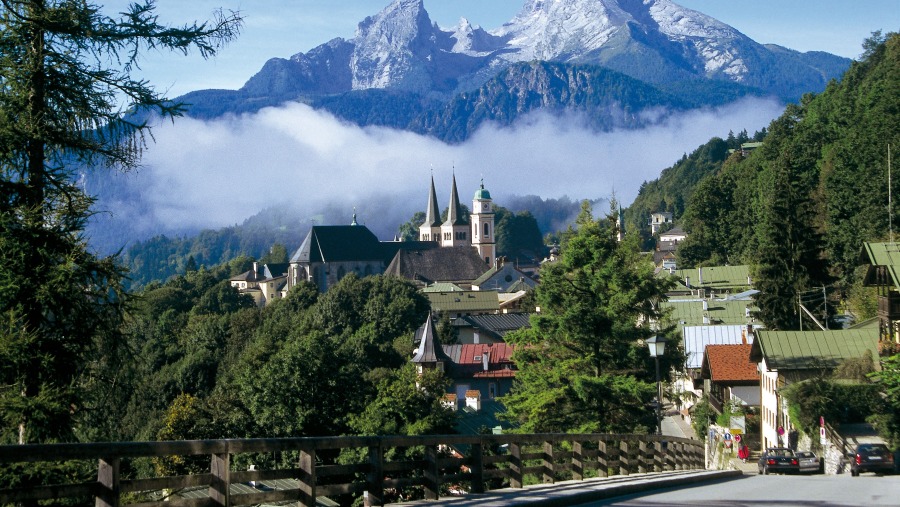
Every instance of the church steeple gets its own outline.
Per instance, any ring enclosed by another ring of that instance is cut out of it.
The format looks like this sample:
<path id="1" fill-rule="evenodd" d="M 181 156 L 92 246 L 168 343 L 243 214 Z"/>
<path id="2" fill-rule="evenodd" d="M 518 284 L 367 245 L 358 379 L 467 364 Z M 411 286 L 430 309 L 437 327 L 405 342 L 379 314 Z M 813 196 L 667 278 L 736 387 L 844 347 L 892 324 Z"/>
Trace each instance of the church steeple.
<path id="1" fill-rule="evenodd" d="M 432 174 L 431 181 L 430 193 L 426 210 L 426 215 L 424 224 L 431 227 L 441 226 L 440 214 L 437 202 L 437 198 L 435 189 L 434 180 Z"/>
<path id="2" fill-rule="evenodd" d="M 424 241 L 441 241 L 441 227 L 440 212 L 438 207 L 433 175 L 432 173 L 430 192 L 426 212 L 425 221 L 419 228 L 419 240 Z"/>
<path id="3" fill-rule="evenodd" d="M 467 225 L 466 219 L 464 219 L 458 195 L 457 186 L 454 173 L 453 177 L 450 200 L 448 213 L 448 217 L 444 225 L 450 225 L 454 226 L 461 225 Z"/>
<path id="4" fill-rule="evenodd" d="M 446 247 L 463 246 L 467 246 L 471 245 L 469 234 L 469 223 L 463 215 L 462 208 L 459 201 L 456 181 L 454 172 L 452 183 L 451 194 L 447 220 L 441 225 L 441 246 Z"/>

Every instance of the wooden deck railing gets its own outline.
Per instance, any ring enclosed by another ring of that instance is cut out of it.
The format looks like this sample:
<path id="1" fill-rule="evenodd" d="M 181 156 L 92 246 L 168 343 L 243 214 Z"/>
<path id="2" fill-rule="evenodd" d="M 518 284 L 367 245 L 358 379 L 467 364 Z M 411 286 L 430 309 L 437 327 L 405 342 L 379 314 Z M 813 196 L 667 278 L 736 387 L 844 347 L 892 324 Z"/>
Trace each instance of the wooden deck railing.
<path id="1" fill-rule="evenodd" d="M 401 488 L 420 487 L 426 499 L 436 499 L 449 484 L 458 492 L 479 493 L 492 486 L 522 488 L 527 476 L 548 484 L 560 480 L 704 468 L 702 441 L 653 435 L 613 434 L 506 434 L 486 435 L 348 437 L 66 444 L 0 446 L 0 468 L 26 463 L 79 461 L 98 464 L 95 482 L 20 487 L 0 490 L 0 505 L 68 498 L 103 506 L 131 505 L 177 507 L 245 505 L 290 500 L 305 506 L 314 506 L 317 496 L 359 495 L 370 505 L 385 504 L 385 493 Z M 123 477 L 123 464 L 133 459 L 209 455 L 209 473 L 169 477 Z M 269 470 L 233 470 L 232 457 L 246 453 L 275 453 L 292 453 L 296 458 L 296 468 Z M 419 448 L 421 459 L 401 461 L 385 460 L 386 450 Z M 354 464 L 339 464 L 334 458 L 341 450 L 352 450 L 368 458 Z M 467 449 L 465 457 L 447 451 L 461 448 Z"/>

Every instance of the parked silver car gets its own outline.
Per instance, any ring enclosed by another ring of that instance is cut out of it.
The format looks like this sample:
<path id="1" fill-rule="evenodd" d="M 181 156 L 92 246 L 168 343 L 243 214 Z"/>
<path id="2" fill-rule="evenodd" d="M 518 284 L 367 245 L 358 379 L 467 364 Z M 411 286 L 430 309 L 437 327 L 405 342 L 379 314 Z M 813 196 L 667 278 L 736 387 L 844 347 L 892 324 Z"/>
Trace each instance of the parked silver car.
<path id="1" fill-rule="evenodd" d="M 796 453 L 799 463 L 799 471 L 802 473 L 820 473 L 820 461 L 816 454 L 810 451 L 799 451 Z"/>

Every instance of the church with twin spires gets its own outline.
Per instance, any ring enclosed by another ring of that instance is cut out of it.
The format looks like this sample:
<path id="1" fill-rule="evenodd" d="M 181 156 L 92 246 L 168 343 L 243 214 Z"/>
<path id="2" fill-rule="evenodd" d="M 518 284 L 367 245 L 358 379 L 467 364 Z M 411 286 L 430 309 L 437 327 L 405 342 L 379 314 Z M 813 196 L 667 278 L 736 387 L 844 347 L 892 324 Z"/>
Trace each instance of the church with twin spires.
<path id="1" fill-rule="evenodd" d="M 453 177 L 447 219 L 442 222 L 435 189 L 433 175 L 432 179 L 424 223 L 419 227 L 419 240 L 425 242 L 436 242 L 442 247 L 474 247 L 489 268 L 494 268 L 496 261 L 496 248 L 493 211 L 491 195 L 484 187 L 483 181 L 473 197 L 472 210 L 467 221 L 460 203 L 454 173 Z"/>

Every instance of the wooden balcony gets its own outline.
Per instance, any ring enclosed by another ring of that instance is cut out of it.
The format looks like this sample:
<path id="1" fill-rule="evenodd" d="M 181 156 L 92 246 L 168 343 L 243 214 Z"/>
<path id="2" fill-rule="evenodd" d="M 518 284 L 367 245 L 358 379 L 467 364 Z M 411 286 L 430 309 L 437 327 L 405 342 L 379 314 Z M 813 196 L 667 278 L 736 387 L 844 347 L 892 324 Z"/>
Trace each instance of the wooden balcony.
<path id="1" fill-rule="evenodd" d="M 290 500 L 311 507 L 319 496 L 364 497 L 366 505 L 380 505 L 391 501 L 390 493 L 403 488 L 417 489 L 427 499 L 437 499 L 443 486 L 452 485 L 458 493 L 481 493 L 492 487 L 522 488 L 526 474 L 549 484 L 561 479 L 584 480 L 585 474 L 602 477 L 638 473 L 703 469 L 703 441 L 655 435 L 613 434 L 512 434 L 487 435 L 348 437 L 67 444 L 0 446 L 0 467 L 20 467 L 28 463 L 97 462 L 96 481 L 51 485 L 39 480 L 37 484 L 0 490 L 0 505 L 67 499 L 80 503 L 90 498 L 98 507 L 128 505 L 175 507 L 250 505 Z M 126 477 L 130 460 L 173 456 L 208 456 L 210 466 L 204 473 L 171 477 Z M 294 468 L 265 470 L 235 470 L 233 456 L 243 454 L 270 454 L 276 451 L 299 457 Z M 333 459 L 344 449 L 359 457 L 357 464 Z M 394 450 L 419 449 L 418 459 L 403 458 L 405 452 L 390 453 Z M 466 457 L 453 453 L 449 449 L 466 449 Z M 385 458 L 396 454 L 395 461 Z"/>
<path id="2" fill-rule="evenodd" d="M 882 322 L 886 322 L 900 321 L 900 293 L 892 291 L 885 295 L 878 296 L 878 317 Z"/>

